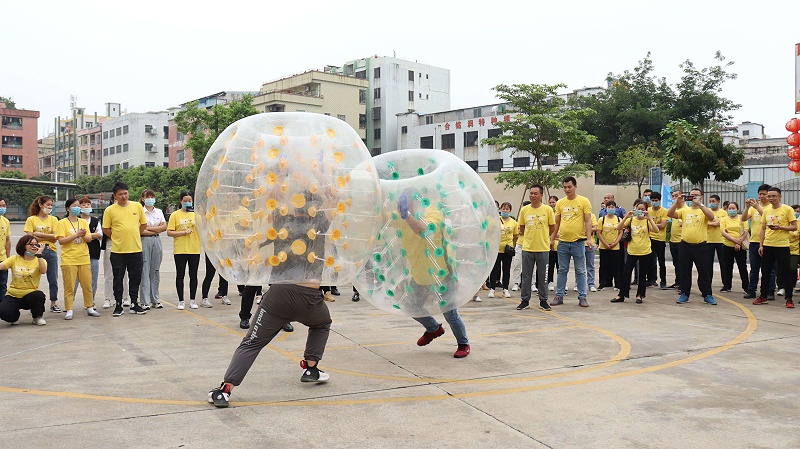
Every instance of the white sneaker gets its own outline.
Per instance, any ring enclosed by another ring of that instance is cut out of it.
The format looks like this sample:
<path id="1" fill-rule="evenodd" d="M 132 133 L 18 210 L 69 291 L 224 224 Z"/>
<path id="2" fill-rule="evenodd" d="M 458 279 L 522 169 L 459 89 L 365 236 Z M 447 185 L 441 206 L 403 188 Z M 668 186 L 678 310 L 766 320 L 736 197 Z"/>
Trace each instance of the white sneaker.
<path id="1" fill-rule="evenodd" d="M 179 301 L 179 303 L 177 307 L 178 310 L 184 310 L 185 308 L 185 302 L 183 301 Z"/>
<path id="2" fill-rule="evenodd" d="M 203 298 L 201 301 L 200 305 L 205 308 L 212 308 L 213 306 L 209 301 L 207 298 Z"/>
<path id="3" fill-rule="evenodd" d="M 555 290 L 554 285 L 553 281 L 552 283 L 551 281 L 548 285 L 548 289 L 549 291 L 553 291 Z"/>
<path id="4" fill-rule="evenodd" d="M 73 318 L 73 310 L 67 310 L 64 319 L 67 320 L 72 320 Z"/>
<path id="5" fill-rule="evenodd" d="M 37 318 L 33 318 L 32 324 L 35 325 L 41 326 L 46 325 L 46 320 L 42 317 L 35 317 Z"/>
<path id="6" fill-rule="evenodd" d="M 597 292 L 598 290 L 595 286 L 591 286 L 593 287 L 590 287 L 590 291 L 593 292 Z"/>
<path id="7" fill-rule="evenodd" d="M 190 300 L 190 308 L 193 309 L 198 309 L 198 306 L 195 300 Z"/>
<path id="8" fill-rule="evenodd" d="M 231 305 L 231 301 L 229 300 L 228 296 L 224 296 L 221 298 L 223 306 L 224 305 Z"/>
<path id="9" fill-rule="evenodd" d="M 503 292 L 504 297 L 506 298 L 510 298 L 511 296 L 510 292 L 506 289 L 504 289 Z"/>
<path id="10" fill-rule="evenodd" d="M 102 308 L 107 309 L 111 307 L 111 301 L 108 299 L 106 299 L 103 304 Z"/>
<path id="11" fill-rule="evenodd" d="M 130 307 L 131 303 L 131 302 L 130 298 L 128 298 L 123 300 L 123 307 Z"/>
<path id="12" fill-rule="evenodd" d="M 518 291 L 519 289 L 519 285 L 515 283 L 515 285 L 514 283 L 511 290 L 514 291 Z"/>
<path id="13" fill-rule="evenodd" d="M 477 295 L 476 294 L 473 298 L 474 301 L 477 302 L 482 302 L 482 299 Z"/>
<path id="14" fill-rule="evenodd" d="M 785 289 L 782 288 L 780 289 L 775 293 L 780 296 L 784 296 L 785 292 Z"/>
<path id="15" fill-rule="evenodd" d="M 573 289 L 573 291 L 578 292 L 578 287 L 576 284 Z"/>
<path id="16" fill-rule="evenodd" d="M 492 289 L 490 290 L 489 291 L 489 292 L 487 296 L 490 298 L 494 298 L 495 297 L 495 293 L 493 289 Z"/>
<path id="17" fill-rule="evenodd" d="M 91 307 L 87 309 L 87 314 L 88 316 L 99 317 L 100 315 L 100 313 L 96 311 L 94 307 Z"/>

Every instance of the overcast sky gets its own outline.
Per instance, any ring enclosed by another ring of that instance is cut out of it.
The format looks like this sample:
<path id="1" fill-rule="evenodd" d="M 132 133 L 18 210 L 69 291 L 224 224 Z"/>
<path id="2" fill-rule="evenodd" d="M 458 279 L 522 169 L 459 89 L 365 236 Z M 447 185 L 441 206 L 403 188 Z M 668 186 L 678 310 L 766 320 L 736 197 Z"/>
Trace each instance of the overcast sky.
<path id="1" fill-rule="evenodd" d="M 392 55 L 450 69 L 451 77 L 451 105 L 453 109 L 496 102 L 491 87 L 501 83 L 566 83 L 570 89 L 602 85 L 607 75 L 632 69 L 650 50 L 658 74 L 673 84 L 680 80 L 679 64 L 689 58 L 698 67 L 710 66 L 717 50 L 736 64 L 730 69 L 739 76 L 725 85 L 722 94 L 743 106 L 734 113 L 734 122 L 751 121 L 763 124 L 769 136 L 785 136 L 784 123 L 794 115 L 794 44 L 800 41 L 797 16 L 800 6 L 789 9 L 786 2 L 704 1 L 470 1 L 345 1 L 263 2 L 236 0 L 218 1 L 45 1 L 3 2 L 0 10 L 4 38 L 0 48 L 0 96 L 12 97 L 19 108 L 40 110 L 39 136 L 53 130 L 53 117 L 69 115 L 70 94 L 89 112 L 102 114 L 105 102 L 119 102 L 129 113 L 159 110 L 223 90 L 258 90 L 263 82 L 311 69 L 373 55 Z"/>

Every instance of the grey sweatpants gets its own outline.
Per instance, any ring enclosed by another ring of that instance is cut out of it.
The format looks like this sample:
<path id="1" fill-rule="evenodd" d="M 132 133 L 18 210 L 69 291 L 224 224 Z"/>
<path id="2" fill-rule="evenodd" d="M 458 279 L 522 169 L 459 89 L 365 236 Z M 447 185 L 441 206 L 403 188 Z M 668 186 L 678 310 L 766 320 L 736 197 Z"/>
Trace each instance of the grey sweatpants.
<path id="1" fill-rule="evenodd" d="M 329 333 L 331 322 L 329 311 L 318 289 L 288 284 L 274 284 L 263 296 L 250 330 L 235 351 L 223 380 L 236 386 L 240 385 L 261 350 L 275 337 L 285 324 L 296 321 L 309 327 L 304 356 L 305 360 L 318 361 L 322 358 Z"/>
<path id="2" fill-rule="evenodd" d="M 549 251 L 545 252 L 540 252 L 522 251 L 522 271 L 521 275 L 522 279 L 521 288 L 521 301 L 530 302 L 531 293 L 531 289 L 534 267 L 535 266 L 537 273 L 536 273 L 538 296 L 539 302 L 548 300 L 547 280 L 546 273 L 549 257 Z"/>

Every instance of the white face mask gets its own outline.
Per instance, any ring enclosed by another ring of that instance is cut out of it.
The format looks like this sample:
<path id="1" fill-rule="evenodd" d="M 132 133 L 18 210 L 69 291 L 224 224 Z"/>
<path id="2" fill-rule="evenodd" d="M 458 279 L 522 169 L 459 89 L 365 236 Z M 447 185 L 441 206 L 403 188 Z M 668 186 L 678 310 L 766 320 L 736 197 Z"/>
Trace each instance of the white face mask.
<path id="1" fill-rule="evenodd" d="M 48 215 L 50 215 L 52 211 L 52 207 L 43 207 L 42 210 Z"/>

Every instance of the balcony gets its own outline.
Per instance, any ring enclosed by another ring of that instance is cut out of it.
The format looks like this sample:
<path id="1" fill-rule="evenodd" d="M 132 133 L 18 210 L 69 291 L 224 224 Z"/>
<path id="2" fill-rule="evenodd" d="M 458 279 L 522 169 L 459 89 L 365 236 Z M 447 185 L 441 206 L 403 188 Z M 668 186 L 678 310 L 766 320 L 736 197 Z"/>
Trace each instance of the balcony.
<path id="1" fill-rule="evenodd" d="M 2 125 L 2 128 L 7 129 L 22 129 L 22 124 L 20 123 L 12 123 L 14 122 L 6 124 L 7 123 L 3 123 Z"/>
<path id="2" fill-rule="evenodd" d="M 5 148 L 23 148 L 23 145 L 20 143 L 2 143 L 2 147 Z"/>
<path id="3" fill-rule="evenodd" d="M 283 91 L 272 91 L 260 95 L 254 100 L 254 104 L 259 105 L 269 104 L 274 102 L 291 103 L 312 106 L 322 106 L 324 98 L 322 95 L 310 95 L 298 93 L 290 93 Z"/>

